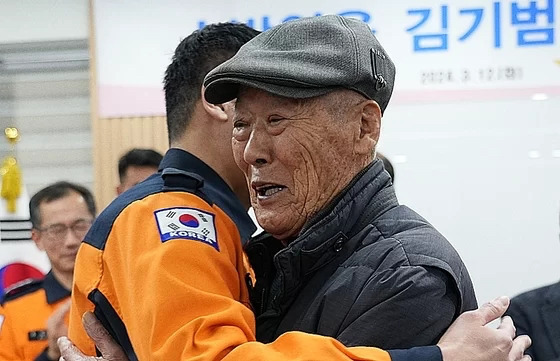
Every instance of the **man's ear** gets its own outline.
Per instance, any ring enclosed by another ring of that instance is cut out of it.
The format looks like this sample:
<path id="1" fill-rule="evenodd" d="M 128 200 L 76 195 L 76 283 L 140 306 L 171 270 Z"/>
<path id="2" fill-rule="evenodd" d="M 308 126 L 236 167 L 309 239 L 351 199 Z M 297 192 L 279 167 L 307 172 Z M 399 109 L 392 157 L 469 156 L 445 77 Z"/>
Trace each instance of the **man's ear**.
<path id="1" fill-rule="evenodd" d="M 31 237 L 34 242 L 39 250 L 44 251 L 45 249 L 41 238 L 38 230 L 33 228 L 31 231 Z"/>
<path id="2" fill-rule="evenodd" d="M 376 101 L 368 100 L 360 104 L 361 110 L 361 114 L 360 133 L 355 146 L 355 151 L 359 154 L 372 154 L 378 142 L 380 134 L 381 118 L 381 110 Z"/>
<path id="3" fill-rule="evenodd" d="M 228 121 L 228 114 L 226 108 L 223 104 L 213 104 L 209 103 L 205 100 L 204 95 L 205 88 L 203 85 L 201 88 L 201 101 L 203 108 L 212 118 L 223 121 Z"/>

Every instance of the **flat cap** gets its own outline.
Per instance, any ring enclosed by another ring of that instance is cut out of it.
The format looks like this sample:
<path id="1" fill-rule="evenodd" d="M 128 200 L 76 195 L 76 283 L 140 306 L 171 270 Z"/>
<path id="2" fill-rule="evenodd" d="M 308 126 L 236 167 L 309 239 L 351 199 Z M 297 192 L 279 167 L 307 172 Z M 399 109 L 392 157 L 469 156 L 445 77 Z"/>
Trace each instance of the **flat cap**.
<path id="1" fill-rule="evenodd" d="M 326 15 L 289 21 L 260 34 L 241 47 L 237 54 L 211 71 L 204 79 L 205 98 L 209 103 L 220 104 L 236 98 L 241 85 L 263 90 L 276 95 L 291 98 L 308 98 L 323 95 L 336 89 L 345 88 L 353 90 L 377 102 L 383 113 L 388 103 L 393 90 L 395 74 L 395 66 L 367 24 L 359 20 L 335 15 Z"/>

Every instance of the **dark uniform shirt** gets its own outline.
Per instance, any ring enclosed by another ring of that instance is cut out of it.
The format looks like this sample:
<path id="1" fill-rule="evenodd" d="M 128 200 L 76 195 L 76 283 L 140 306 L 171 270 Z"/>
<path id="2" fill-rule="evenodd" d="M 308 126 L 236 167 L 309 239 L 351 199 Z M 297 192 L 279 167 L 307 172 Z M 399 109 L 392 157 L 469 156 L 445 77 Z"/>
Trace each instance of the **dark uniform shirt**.
<path id="1" fill-rule="evenodd" d="M 33 360 L 48 360 L 46 350 L 48 346 L 47 335 L 47 321 L 54 311 L 70 297 L 70 291 L 64 288 L 56 279 L 51 270 L 43 280 L 29 282 L 8 292 L 3 303 L 3 324 L 0 320 L 0 361 Z"/>
<path id="2" fill-rule="evenodd" d="M 515 325 L 517 335 L 528 335 L 532 338 L 532 343 L 526 353 L 531 356 L 533 361 L 560 361 L 560 282 L 526 292 L 511 299 L 511 302 L 506 314 L 512 317 Z"/>

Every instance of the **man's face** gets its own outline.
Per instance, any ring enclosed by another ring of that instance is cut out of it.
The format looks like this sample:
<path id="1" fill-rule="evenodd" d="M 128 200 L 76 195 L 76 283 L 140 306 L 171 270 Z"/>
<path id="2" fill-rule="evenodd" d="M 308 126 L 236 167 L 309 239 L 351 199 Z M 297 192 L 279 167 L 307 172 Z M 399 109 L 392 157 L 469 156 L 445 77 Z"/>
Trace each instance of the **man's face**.
<path id="1" fill-rule="evenodd" d="M 126 170 L 125 175 L 121 183 L 117 188 L 117 193 L 120 194 L 136 185 L 144 180 L 157 171 L 157 167 L 145 166 L 129 166 Z"/>
<path id="2" fill-rule="evenodd" d="M 249 187 L 252 204 L 259 224 L 266 230 L 279 239 L 288 239 L 297 235 L 307 220 L 314 215 L 339 193 L 363 166 L 358 160 L 358 156 L 355 151 L 355 142 L 360 136 L 360 113 L 355 105 L 341 111 L 332 111 L 336 94 L 331 93 L 324 97 L 301 101 L 275 96 L 260 90 L 248 88 L 241 92 L 237 100 L 234 119 L 233 146 L 235 161 L 245 174 Z"/>
<path id="3" fill-rule="evenodd" d="M 39 206 L 41 224 L 39 229 L 33 229 L 32 234 L 38 248 L 46 252 L 53 268 L 58 271 L 66 273 L 73 271 L 77 252 L 80 244 L 90 227 L 94 217 L 89 213 L 85 199 L 78 193 L 73 191 L 62 198 L 48 202 L 42 202 Z"/>

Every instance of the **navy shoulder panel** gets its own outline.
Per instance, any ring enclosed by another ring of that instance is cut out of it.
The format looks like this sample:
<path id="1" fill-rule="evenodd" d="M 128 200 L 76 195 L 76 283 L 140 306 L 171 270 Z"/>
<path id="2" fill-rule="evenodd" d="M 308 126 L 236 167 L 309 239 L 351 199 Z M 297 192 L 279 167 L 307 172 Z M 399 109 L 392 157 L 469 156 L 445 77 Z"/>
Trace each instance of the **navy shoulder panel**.
<path id="1" fill-rule="evenodd" d="M 43 280 L 32 279 L 30 278 L 17 283 L 13 286 L 8 289 L 3 299 L 1 304 L 3 305 L 6 303 L 42 289 Z"/>
<path id="2" fill-rule="evenodd" d="M 132 203 L 145 198 L 153 194 L 172 191 L 181 191 L 195 194 L 203 199 L 211 205 L 208 199 L 202 192 L 200 188 L 203 186 L 203 180 L 195 174 L 169 168 L 167 168 L 155 174 L 120 195 L 106 208 L 99 215 L 84 238 L 84 242 L 100 250 L 104 249 L 108 237 L 114 222 L 121 212 Z"/>

